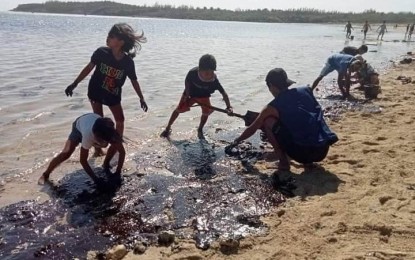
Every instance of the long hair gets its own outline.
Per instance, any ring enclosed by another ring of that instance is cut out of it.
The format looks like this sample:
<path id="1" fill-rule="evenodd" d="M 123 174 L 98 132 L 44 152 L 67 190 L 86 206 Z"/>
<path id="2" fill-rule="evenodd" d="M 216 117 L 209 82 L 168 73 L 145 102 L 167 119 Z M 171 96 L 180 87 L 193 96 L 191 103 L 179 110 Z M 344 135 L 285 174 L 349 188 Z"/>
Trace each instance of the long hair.
<path id="1" fill-rule="evenodd" d="M 132 27 L 126 23 L 118 23 L 114 25 L 113 26 L 109 32 L 109 35 L 113 35 L 120 39 L 124 41 L 124 45 L 122 47 L 122 51 L 132 58 L 134 58 L 139 50 L 141 50 L 141 44 L 146 42 L 147 40 L 145 36 L 143 30 L 141 34 L 136 33 Z"/>

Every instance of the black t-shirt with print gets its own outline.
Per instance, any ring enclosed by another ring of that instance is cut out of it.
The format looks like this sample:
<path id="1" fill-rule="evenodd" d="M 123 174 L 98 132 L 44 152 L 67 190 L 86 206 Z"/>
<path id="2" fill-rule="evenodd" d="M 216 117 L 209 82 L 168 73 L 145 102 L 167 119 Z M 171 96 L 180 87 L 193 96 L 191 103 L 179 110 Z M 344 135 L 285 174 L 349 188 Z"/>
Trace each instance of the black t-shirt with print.
<path id="1" fill-rule="evenodd" d="M 89 82 L 88 91 L 88 96 L 91 100 L 110 106 L 120 104 L 122 88 L 127 76 L 130 80 L 137 80 L 134 62 L 131 57 L 126 55 L 120 60 L 116 60 L 112 53 L 111 49 L 107 47 L 99 47 L 93 54 L 90 61 L 96 65 L 95 70 Z"/>
<path id="2" fill-rule="evenodd" d="M 217 89 L 220 93 L 224 94 L 224 90 L 218 79 L 217 79 L 215 74 L 215 79 L 212 81 L 206 82 L 201 80 L 198 74 L 198 67 L 196 67 L 192 69 L 188 72 L 184 83 L 189 85 L 189 93 L 190 97 L 210 97 Z"/>

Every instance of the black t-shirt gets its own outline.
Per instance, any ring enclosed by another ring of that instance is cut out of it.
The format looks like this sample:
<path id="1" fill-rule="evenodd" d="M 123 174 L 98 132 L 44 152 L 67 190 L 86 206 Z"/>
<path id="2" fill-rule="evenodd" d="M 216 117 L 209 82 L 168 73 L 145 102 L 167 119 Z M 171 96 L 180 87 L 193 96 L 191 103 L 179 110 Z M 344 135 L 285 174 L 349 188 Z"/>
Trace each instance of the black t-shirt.
<path id="1" fill-rule="evenodd" d="M 344 47 L 344 48 L 340 53 L 344 54 L 348 54 L 354 56 L 359 54 L 359 52 L 358 48 L 351 46 L 346 46 L 348 47 Z"/>
<path id="2" fill-rule="evenodd" d="M 190 97 L 209 97 L 217 90 L 221 93 L 223 94 L 225 92 L 222 86 L 219 81 L 216 77 L 216 75 L 215 74 L 215 79 L 212 81 L 206 82 L 201 80 L 198 74 L 198 67 L 196 67 L 192 69 L 188 72 L 184 83 L 189 85 L 189 93 Z"/>
<path id="3" fill-rule="evenodd" d="M 134 62 L 131 57 L 126 55 L 120 60 L 116 60 L 112 53 L 111 49 L 107 47 L 99 47 L 93 54 L 90 61 L 96 65 L 95 70 L 90 80 L 88 88 L 88 96 L 90 99 L 110 106 L 119 104 L 121 100 L 122 87 L 125 82 L 127 75 L 130 80 L 137 80 Z"/>

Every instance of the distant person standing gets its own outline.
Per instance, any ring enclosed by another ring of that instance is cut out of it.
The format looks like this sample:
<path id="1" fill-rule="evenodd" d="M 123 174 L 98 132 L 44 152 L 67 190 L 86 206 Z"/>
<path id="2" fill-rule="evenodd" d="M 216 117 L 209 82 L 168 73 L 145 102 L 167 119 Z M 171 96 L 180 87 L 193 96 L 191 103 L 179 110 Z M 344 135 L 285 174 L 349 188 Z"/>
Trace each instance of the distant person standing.
<path id="1" fill-rule="evenodd" d="M 404 39 L 406 40 L 408 35 L 409 31 L 411 25 L 409 24 L 407 24 L 405 35 Z"/>
<path id="2" fill-rule="evenodd" d="M 364 34 L 364 39 L 366 39 L 366 37 L 368 30 L 372 30 L 370 25 L 369 25 L 368 21 L 366 21 L 363 26 L 363 30 L 362 30 Z"/>
<path id="3" fill-rule="evenodd" d="M 408 40 L 410 40 L 412 36 L 414 29 L 415 23 L 411 25 L 409 29 L 408 38 Z"/>
<path id="4" fill-rule="evenodd" d="M 377 39 L 378 41 L 380 36 L 382 41 L 383 39 L 384 33 L 387 32 L 386 21 L 382 21 L 384 22 L 379 26 L 380 27 L 376 30 L 380 32 L 379 33 Z"/>
<path id="5" fill-rule="evenodd" d="M 345 29 L 344 29 L 346 32 L 346 38 L 350 38 L 351 34 L 351 31 L 353 28 L 350 22 L 349 20 L 345 26 Z"/>

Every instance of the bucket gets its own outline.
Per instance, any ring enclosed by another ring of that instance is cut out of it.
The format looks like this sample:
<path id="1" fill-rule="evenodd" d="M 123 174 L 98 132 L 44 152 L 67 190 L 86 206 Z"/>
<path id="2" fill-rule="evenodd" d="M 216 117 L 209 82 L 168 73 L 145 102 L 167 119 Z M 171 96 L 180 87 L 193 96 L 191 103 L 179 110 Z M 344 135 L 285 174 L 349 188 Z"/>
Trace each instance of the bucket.
<path id="1" fill-rule="evenodd" d="M 364 85 L 364 94 L 366 99 L 376 99 L 379 93 L 381 93 L 381 90 L 379 85 Z"/>

